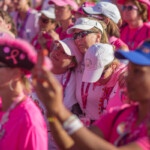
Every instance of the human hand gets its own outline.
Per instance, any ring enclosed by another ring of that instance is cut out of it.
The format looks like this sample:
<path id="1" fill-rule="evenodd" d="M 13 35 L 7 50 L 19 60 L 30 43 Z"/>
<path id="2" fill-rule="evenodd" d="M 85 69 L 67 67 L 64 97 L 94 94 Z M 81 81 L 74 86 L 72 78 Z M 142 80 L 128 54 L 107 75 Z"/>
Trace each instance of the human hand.
<path id="1" fill-rule="evenodd" d="M 38 58 L 38 62 L 33 71 L 32 72 L 33 82 L 33 86 L 37 95 L 42 102 L 43 102 L 46 107 L 49 114 L 49 115 L 54 116 L 56 116 L 57 113 L 59 113 L 59 110 L 64 107 L 62 102 L 63 96 L 63 92 L 62 87 L 58 81 L 56 79 L 51 72 L 45 69 L 43 65 L 43 56 L 39 56 Z"/>
<path id="2" fill-rule="evenodd" d="M 48 34 L 52 37 L 53 40 L 60 40 L 59 33 L 58 35 L 55 31 L 51 30 Z"/>

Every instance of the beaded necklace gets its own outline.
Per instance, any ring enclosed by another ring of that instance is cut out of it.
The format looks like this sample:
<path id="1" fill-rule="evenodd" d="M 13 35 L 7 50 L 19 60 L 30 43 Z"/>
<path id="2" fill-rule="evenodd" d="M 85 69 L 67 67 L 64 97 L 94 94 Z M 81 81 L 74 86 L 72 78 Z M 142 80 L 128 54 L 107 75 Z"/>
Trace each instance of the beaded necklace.
<path id="1" fill-rule="evenodd" d="M 110 95 L 114 87 L 110 87 L 106 88 L 107 87 L 103 88 L 104 94 L 103 92 L 103 96 L 99 99 L 99 106 L 98 104 L 99 108 L 99 115 L 101 115 L 106 108 L 107 105 L 110 97 Z"/>

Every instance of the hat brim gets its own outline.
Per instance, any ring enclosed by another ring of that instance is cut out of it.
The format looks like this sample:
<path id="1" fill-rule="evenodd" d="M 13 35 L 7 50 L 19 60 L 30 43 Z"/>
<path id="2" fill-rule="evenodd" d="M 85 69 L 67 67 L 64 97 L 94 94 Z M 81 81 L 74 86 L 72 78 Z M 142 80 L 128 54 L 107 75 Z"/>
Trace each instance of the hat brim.
<path id="1" fill-rule="evenodd" d="M 87 70 L 85 69 L 83 74 L 82 81 L 83 82 L 87 82 L 92 83 L 97 82 L 100 78 L 104 69 L 104 67 L 102 68 L 100 68 L 96 70 Z"/>
<path id="2" fill-rule="evenodd" d="M 50 0 L 48 4 L 51 4 L 49 5 L 54 4 L 55 4 L 59 6 L 66 6 L 68 4 L 62 1 L 61 2 L 56 0 Z"/>
<path id="3" fill-rule="evenodd" d="M 136 51 L 124 52 L 126 51 L 119 50 L 115 52 L 115 57 L 119 59 L 127 59 L 133 63 L 139 65 L 150 65 L 150 59 L 146 57 L 140 53 Z"/>
<path id="4" fill-rule="evenodd" d="M 62 46 L 64 50 L 65 53 L 70 56 L 74 56 L 70 49 L 67 45 L 68 44 L 66 44 L 62 41 L 58 40 L 57 42 L 59 42 Z"/>
<path id="5" fill-rule="evenodd" d="M 46 16 L 47 18 L 51 19 L 55 19 L 55 15 L 51 14 L 48 12 L 44 10 L 42 10 L 41 13 L 42 14 Z"/>
<path id="6" fill-rule="evenodd" d="M 94 7 L 83 7 L 84 14 L 85 13 L 90 15 L 94 15 L 101 14 L 100 12 L 94 11 Z"/>
<path id="7" fill-rule="evenodd" d="M 75 29 L 88 30 L 94 27 L 94 26 L 85 25 L 79 24 L 81 25 L 75 25 L 67 30 L 68 35 L 69 34 L 73 33 Z"/>

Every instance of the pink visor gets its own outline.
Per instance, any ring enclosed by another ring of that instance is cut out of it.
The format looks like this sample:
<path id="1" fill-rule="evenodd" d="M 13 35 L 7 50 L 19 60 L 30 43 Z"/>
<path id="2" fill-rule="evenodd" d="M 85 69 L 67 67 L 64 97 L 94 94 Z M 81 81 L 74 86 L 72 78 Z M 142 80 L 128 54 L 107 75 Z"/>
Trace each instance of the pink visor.
<path id="1" fill-rule="evenodd" d="M 49 3 L 50 4 L 55 4 L 59 6 L 63 6 L 70 5 L 74 10 L 78 10 L 78 6 L 76 2 L 73 0 L 50 0 Z"/>

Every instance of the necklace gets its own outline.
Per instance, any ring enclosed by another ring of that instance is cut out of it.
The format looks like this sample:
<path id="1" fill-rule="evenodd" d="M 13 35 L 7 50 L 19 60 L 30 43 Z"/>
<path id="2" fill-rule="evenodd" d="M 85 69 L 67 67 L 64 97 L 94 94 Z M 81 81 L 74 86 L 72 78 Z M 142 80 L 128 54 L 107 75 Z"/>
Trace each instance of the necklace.
<path id="1" fill-rule="evenodd" d="M 63 83 L 64 78 L 63 74 L 61 80 L 61 84 L 63 87 L 63 94 L 65 98 L 65 90 L 67 86 L 71 76 L 71 69 L 67 74 L 67 76 L 65 82 Z"/>
<path id="2" fill-rule="evenodd" d="M 102 97 L 100 98 L 99 103 L 99 115 L 103 113 L 104 109 L 105 110 L 109 100 L 110 95 L 113 89 L 113 87 L 109 87 L 107 88 L 103 88 L 103 90 L 104 92 Z"/>
<path id="3" fill-rule="evenodd" d="M 29 8 L 29 11 L 28 9 L 26 17 L 22 24 L 21 26 L 19 23 L 19 15 L 18 13 L 17 20 L 17 29 L 20 31 L 18 33 L 19 37 L 23 37 L 23 33 L 25 29 L 26 24 L 29 16 L 31 12 L 31 8 Z"/>
<path id="4" fill-rule="evenodd" d="M 8 109 L 3 115 L 0 121 L 0 140 L 1 140 L 5 133 L 5 129 L 3 127 L 4 124 L 8 122 L 9 118 L 9 115 L 10 113 L 17 105 L 18 104 L 24 99 L 24 95 L 20 95 L 10 106 Z"/>
<path id="5" fill-rule="evenodd" d="M 130 31 L 129 27 L 128 25 L 128 30 L 126 38 L 126 42 L 129 47 L 129 48 L 133 49 L 134 45 L 138 35 L 139 35 L 140 32 L 143 26 L 140 27 L 136 32 L 133 37 L 131 41 L 129 41 Z"/>

